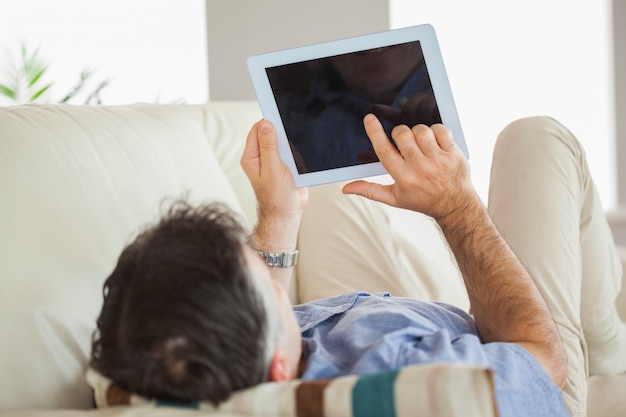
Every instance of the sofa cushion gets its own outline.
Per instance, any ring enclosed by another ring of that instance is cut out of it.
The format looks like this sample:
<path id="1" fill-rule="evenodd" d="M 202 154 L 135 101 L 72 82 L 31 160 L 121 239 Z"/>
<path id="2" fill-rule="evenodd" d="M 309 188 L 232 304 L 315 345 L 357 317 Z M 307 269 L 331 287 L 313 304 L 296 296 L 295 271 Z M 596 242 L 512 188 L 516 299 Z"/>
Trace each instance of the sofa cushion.
<path id="1" fill-rule="evenodd" d="M 230 102 L 210 102 L 205 105 L 199 106 L 203 114 L 205 133 L 207 140 L 223 170 L 232 186 L 248 222 L 248 226 L 253 227 L 256 223 L 257 216 L 256 207 L 256 199 L 250 183 L 240 165 L 240 161 L 246 138 L 253 124 L 261 119 L 262 114 L 256 101 L 234 101 Z"/>
<path id="2" fill-rule="evenodd" d="M 2 198 L 2 215 L 0 219 L 0 374 L 0 404 L 6 408 L 37 407 L 90 407 L 91 393 L 84 376 L 90 350 L 90 339 L 102 301 L 102 283 L 113 268 L 122 249 L 147 222 L 152 222 L 176 197 L 187 196 L 192 203 L 221 200 L 242 213 L 237 198 L 206 140 L 202 110 L 180 106 L 145 105 L 97 107 L 54 105 L 32 105 L 0 109 L 0 194 Z"/>

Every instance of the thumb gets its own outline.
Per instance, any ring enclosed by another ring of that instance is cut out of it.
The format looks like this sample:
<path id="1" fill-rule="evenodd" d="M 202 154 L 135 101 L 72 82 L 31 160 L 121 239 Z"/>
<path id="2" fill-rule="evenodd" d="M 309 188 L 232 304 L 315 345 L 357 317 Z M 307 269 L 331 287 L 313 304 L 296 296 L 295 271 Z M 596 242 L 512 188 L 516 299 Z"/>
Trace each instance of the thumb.
<path id="1" fill-rule="evenodd" d="M 259 154 L 261 161 L 261 169 L 274 169 L 281 164 L 278 148 L 278 141 L 275 130 L 272 123 L 266 120 L 263 120 L 258 124 L 257 131 Z"/>
<path id="2" fill-rule="evenodd" d="M 341 189 L 344 194 L 351 194 L 358 195 L 365 198 L 392 206 L 397 207 L 397 203 L 393 193 L 394 185 L 383 185 L 362 180 L 358 180 L 347 184 Z"/>
<path id="3" fill-rule="evenodd" d="M 259 160 L 258 131 L 258 124 L 261 122 L 256 122 L 250 130 L 246 139 L 245 145 L 240 159 L 240 165 L 243 169 L 247 176 L 254 172 L 258 170 L 259 164 Z"/>

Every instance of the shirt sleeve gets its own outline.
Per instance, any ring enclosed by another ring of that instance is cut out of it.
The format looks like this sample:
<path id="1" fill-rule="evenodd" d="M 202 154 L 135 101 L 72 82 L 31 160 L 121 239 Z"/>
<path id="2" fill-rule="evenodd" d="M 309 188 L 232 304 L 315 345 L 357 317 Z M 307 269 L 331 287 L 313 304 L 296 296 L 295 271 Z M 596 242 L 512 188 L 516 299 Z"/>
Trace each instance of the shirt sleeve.
<path id="1" fill-rule="evenodd" d="M 568 416 L 569 414 L 563 402 L 561 392 L 534 357 L 524 347 L 511 343 L 491 343 L 483 344 L 477 336 L 467 334 L 452 338 L 446 329 L 440 331 L 413 341 L 405 341 L 399 351 L 398 366 L 423 363 L 456 362 L 485 366 L 494 372 L 496 399 L 498 405 L 500 416 Z"/>

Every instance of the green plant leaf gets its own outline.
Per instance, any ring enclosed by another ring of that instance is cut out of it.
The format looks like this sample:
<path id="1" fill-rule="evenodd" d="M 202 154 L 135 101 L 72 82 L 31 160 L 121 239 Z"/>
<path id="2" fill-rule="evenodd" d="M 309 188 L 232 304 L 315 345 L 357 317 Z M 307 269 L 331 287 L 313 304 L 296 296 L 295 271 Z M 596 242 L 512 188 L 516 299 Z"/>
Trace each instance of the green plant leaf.
<path id="1" fill-rule="evenodd" d="M 0 84 L 0 96 L 5 96 L 10 98 L 17 103 L 40 101 L 44 93 L 49 90 L 54 83 L 48 82 L 47 75 L 50 63 L 40 57 L 41 46 L 30 48 L 25 41 L 22 41 L 20 50 L 21 56 L 15 60 L 6 73 L 4 78 L 0 79 L 5 84 Z M 85 68 L 80 74 L 79 80 L 67 94 L 59 101 L 62 103 L 68 102 L 88 88 L 87 82 L 92 80 L 94 73 L 93 69 Z M 109 84 L 109 80 L 103 80 L 87 97 L 87 102 L 95 101 L 99 104 L 101 103 L 100 94 L 101 90 Z"/>
<path id="2" fill-rule="evenodd" d="M 82 71 L 81 70 L 80 79 L 83 82 L 88 80 L 92 75 L 94 72 L 95 71 L 87 68 Z"/>
<path id="3" fill-rule="evenodd" d="M 31 77 L 29 73 L 29 79 L 27 83 L 27 84 L 29 88 L 33 86 L 42 76 L 46 71 L 47 70 L 47 66 L 41 66 L 39 69 L 38 67 L 36 72 L 35 70 L 34 73 Z"/>
<path id="4" fill-rule="evenodd" d="M 83 89 L 84 85 L 84 80 L 82 76 L 81 75 L 81 79 L 65 97 L 58 102 L 61 103 L 66 103 L 76 95 Z"/>
<path id="5" fill-rule="evenodd" d="M 0 84 L 0 93 L 14 100 L 15 100 L 17 96 L 16 92 L 12 89 L 4 85 Z"/>
<path id="6" fill-rule="evenodd" d="M 32 65 L 36 62 L 36 58 L 35 55 L 29 55 L 25 45 L 23 45 L 22 52 L 22 70 L 25 74 L 26 73 L 30 72 L 31 70 Z"/>
<path id="7" fill-rule="evenodd" d="M 30 102 L 34 102 L 36 100 L 46 91 L 50 88 L 52 84 L 50 83 L 38 91 L 30 97 L 28 101 Z"/>
<path id="8" fill-rule="evenodd" d="M 25 72 L 29 72 L 33 71 L 34 67 L 41 66 L 41 61 L 38 56 L 41 48 L 41 46 L 37 46 L 33 52 L 29 53 L 27 48 L 24 43 L 22 46 L 22 55 L 23 67 Z"/>
<path id="9" fill-rule="evenodd" d="M 102 89 L 109 85 L 110 81 L 109 79 L 105 79 L 104 81 L 100 82 L 93 92 L 87 97 L 84 103 L 85 104 L 91 104 L 95 102 L 97 105 L 102 104 L 102 100 L 100 96 L 100 93 Z"/>

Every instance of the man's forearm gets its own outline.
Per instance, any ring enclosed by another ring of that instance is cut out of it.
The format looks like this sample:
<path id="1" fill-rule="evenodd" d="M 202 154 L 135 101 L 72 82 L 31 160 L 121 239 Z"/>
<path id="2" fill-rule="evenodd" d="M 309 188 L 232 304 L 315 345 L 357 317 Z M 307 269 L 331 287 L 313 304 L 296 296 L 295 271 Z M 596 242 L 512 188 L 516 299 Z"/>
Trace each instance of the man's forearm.
<path id="1" fill-rule="evenodd" d="M 295 250 L 297 245 L 297 237 L 301 218 L 301 214 L 282 219 L 266 216 L 260 213 L 257 225 L 249 241 L 250 246 L 254 249 L 259 251 L 280 253 L 285 252 L 291 252 Z M 272 278 L 276 280 L 288 291 L 290 287 L 293 274 L 293 267 L 288 268 L 270 267 Z"/>
<path id="2" fill-rule="evenodd" d="M 476 196 L 468 200 L 467 205 L 438 220 L 440 226 L 456 258 L 466 285 L 476 323 L 481 336 L 485 342 L 512 342 L 524 346 L 538 359 L 556 383 L 562 386 L 565 376 L 565 355 L 556 326 L 546 305 L 532 279 L 502 237 L 491 220 L 486 209 L 479 198 Z"/>
<path id="3" fill-rule="evenodd" d="M 278 147 L 278 139 L 273 126 L 270 122 L 263 120 L 255 124 L 248 135 L 241 159 L 241 165 L 253 188 L 256 196 L 259 210 L 258 223 L 249 243 L 253 249 L 266 252 L 290 252 L 296 249 L 297 235 L 301 217 L 308 201 L 308 190 L 304 188 L 297 188 L 292 175 L 285 163 L 280 158 Z M 289 289 L 293 268 L 281 268 L 271 267 L 271 274 L 287 291 Z"/>
<path id="4" fill-rule="evenodd" d="M 471 184 L 469 163 L 456 144 L 451 131 L 441 124 L 412 126 L 398 125 L 392 131 L 391 135 L 395 142 L 394 146 L 377 118 L 371 114 L 364 117 L 364 127 L 381 162 L 396 183 L 388 185 L 377 184 L 366 181 L 356 181 L 345 185 L 343 191 L 348 194 L 356 194 L 394 206 L 421 212 L 434 218 L 439 224 L 456 258 L 466 285 L 478 329 L 485 342 L 499 341 L 516 343 L 526 348 L 542 365 L 551 378 L 560 386 L 564 386 L 567 368 L 564 350 L 554 322 L 538 290 L 524 268 L 500 235 Z"/>

